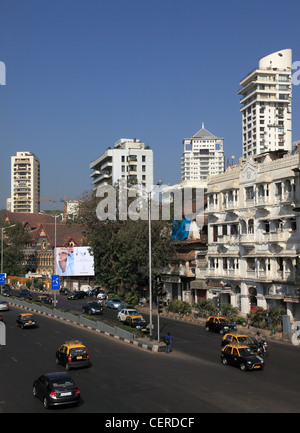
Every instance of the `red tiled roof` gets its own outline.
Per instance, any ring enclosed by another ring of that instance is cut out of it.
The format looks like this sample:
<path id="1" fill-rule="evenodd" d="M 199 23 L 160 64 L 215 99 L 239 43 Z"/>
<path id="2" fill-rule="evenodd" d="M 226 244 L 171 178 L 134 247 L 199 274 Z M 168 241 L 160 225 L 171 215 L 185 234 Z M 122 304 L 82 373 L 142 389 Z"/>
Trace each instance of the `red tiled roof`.
<path id="1" fill-rule="evenodd" d="M 53 223 L 54 219 L 52 215 L 50 214 L 29 213 L 21 212 L 15 212 L 5 211 L 4 218 L 3 222 L 20 222 L 24 225 L 22 226 L 28 225 L 32 230 L 36 228 L 42 223 L 47 223 L 45 222 Z"/>
<path id="2" fill-rule="evenodd" d="M 21 222 L 24 226 L 28 226 L 30 235 L 31 233 L 33 244 L 38 239 L 43 229 L 52 247 L 55 247 L 55 221 L 52 215 L 48 214 L 17 213 L 5 211 L 4 222 Z M 75 223 L 69 224 L 56 220 L 56 246 L 58 247 L 65 246 L 68 242 L 73 241 L 77 246 L 81 246 L 83 241 L 84 236 L 80 225 Z"/>

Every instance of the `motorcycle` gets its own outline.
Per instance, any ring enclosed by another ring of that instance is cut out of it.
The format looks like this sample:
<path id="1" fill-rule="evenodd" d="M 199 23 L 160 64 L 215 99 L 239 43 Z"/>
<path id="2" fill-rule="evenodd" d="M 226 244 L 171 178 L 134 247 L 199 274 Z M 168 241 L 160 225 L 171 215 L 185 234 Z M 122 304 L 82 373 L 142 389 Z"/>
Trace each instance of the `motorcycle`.
<path id="1" fill-rule="evenodd" d="M 262 340 L 264 341 L 258 342 L 256 343 L 258 347 L 257 350 L 258 355 L 264 356 L 267 357 L 268 355 L 268 344 L 266 340 Z"/>

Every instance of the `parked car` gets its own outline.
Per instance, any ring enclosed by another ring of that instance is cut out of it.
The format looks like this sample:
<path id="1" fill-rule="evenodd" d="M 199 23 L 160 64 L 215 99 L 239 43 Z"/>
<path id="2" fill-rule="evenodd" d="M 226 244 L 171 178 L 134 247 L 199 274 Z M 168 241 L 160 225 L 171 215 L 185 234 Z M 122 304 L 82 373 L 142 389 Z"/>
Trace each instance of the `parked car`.
<path id="1" fill-rule="evenodd" d="M 89 296 L 96 296 L 102 291 L 103 291 L 100 287 L 96 287 L 92 289 L 89 292 Z"/>
<path id="2" fill-rule="evenodd" d="M 18 315 L 16 320 L 17 326 L 21 327 L 22 329 L 36 327 L 37 325 L 36 321 L 32 313 L 22 313 Z"/>
<path id="3" fill-rule="evenodd" d="M 11 289 L 9 284 L 4 284 L 1 289 L 1 294 L 4 296 L 11 296 L 12 294 Z"/>
<path id="4" fill-rule="evenodd" d="M 220 333 L 222 335 L 234 329 L 236 329 L 236 326 L 232 324 L 228 321 L 226 317 L 218 316 L 209 316 L 207 320 L 206 321 L 205 330 L 208 331 L 212 331 Z"/>
<path id="5" fill-rule="evenodd" d="M 127 315 L 128 316 L 136 316 L 140 314 L 137 309 L 122 308 L 118 313 L 117 317 L 119 321 L 124 321 Z"/>
<path id="6" fill-rule="evenodd" d="M 12 296 L 12 290 L 11 292 L 10 288 L 5 288 L 3 289 L 1 294 L 4 296 L 8 297 Z"/>
<path id="7" fill-rule="evenodd" d="M 103 314 L 103 310 L 102 305 L 94 301 L 90 302 L 88 302 L 84 305 L 82 307 L 82 312 L 85 314 L 93 314 L 91 315 L 98 314 Z"/>
<path id="8" fill-rule="evenodd" d="M 83 291 L 78 290 L 78 291 L 71 292 L 67 297 L 67 299 L 73 300 L 76 299 L 86 298 L 87 297 L 87 293 Z"/>
<path id="9" fill-rule="evenodd" d="M 1 300 L 0 301 L 0 311 L 8 311 L 9 309 L 9 303 L 7 301 Z"/>
<path id="10" fill-rule="evenodd" d="M 116 298 L 110 298 L 106 300 L 106 306 L 109 308 L 117 309 L 120 305 L 121 303 L 122 305 L 122 301 L 120 299 Z"/>
<path id="11" fill-rule="evenodd" d="M 68 341 L 63 344 L 56 352 L 56 364 L 62 364 L 68 370 L 72 368 L 76 368 L 90 366 L 89 355 L 87 348 L 79 341 L 74 340 L 72 341 Z"/>
<path id="12" fill-rule="evenodd" d="M 63 295 L 67 295 L 71 293 L 71 292 L 72 291 L 67 288 L 64 287 L 59 289 L 59 294 Z"/>
<path id="13" fill-rule="evenodd" d="M 149 326 L 144 320 L 142 317 L 143 316 L 126 316 L 123 323 L 126 325 L 136 329 L 144 333 L 148 333 L 149 331 Z"/>
<path id="14" fill-rule="evenodd" d="M 70 404 L 79 404 L 80 398 L 80 391 L 79 389 L 73 380 L 67 373 L 63 372 L 58 372 L 54 373 L 49 373 L 41 375 L 40 377 L 33 382 L 33 395 L 38 398 L 42 401 L 45 408 L 49 408 L 51 406 L 56 406 Z"/>
<path id="15" fill-rule="evenodd" d="M 242 371 L 260 369 L 262 370 L 264 367 L 264 363 L 263 359 L 259 356 L 255 355 L 255 353 L 247 346 L 243 345 L 241 346 L 232 344 L 228 344 L 222 349 L 221 356 L 221 360 L 224 365 L 230 364 L 239 367 Z"/>
<path id="16" fill-rule="evenodd" d="M 32 297 L 30 293 L 28 292 L 19 292 L 16 296 L 21 299 L 24 300 L 32 300 Z"/>
<path id="17" fill-rule="evenodd" d="M 36 300 L 38 302 L 44 303 L 47 304 L 52 304 L 53 302 L 53 298 L 50 296 L 46 294 L 42 295 L 39 295 Z"/>

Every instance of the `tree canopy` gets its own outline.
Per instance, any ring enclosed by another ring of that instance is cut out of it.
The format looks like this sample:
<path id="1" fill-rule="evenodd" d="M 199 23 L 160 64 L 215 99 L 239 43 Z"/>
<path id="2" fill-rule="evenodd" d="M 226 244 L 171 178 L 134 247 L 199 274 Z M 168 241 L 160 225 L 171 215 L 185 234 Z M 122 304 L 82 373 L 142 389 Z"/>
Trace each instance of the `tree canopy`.
<path id="1" fill-rule="evenodd" d="M 18 222 L 13 224 L 15 226 L 3 231 L 3 272 L 9 275 L 19 275 L 25 273 L 24 258 L 24 248 L 27 244 L 31 242 L 31 238 L 30 233 L 26 231 L 21 223 Z M 7 224 L 3 226 L 9 227 L 11 225 Z"/>
<path id="2" fill-rule="evenodd" d="M 99 220 L 96 213 L 96 210 L 99 200 L 94 193 L 88 193 L 81 199 L 78 221 L 84 230 L 87 242 L 90 247 L 94 256 L 95 274 L 96 282 L 110 289 L 131 287 L 138 280 L 143 280 L 148 282 L 149 276 L 149 240 L 148 220 L 143 220 L 139 219 L 135 221 L 130 219 L 122 220 L 117 218 L 114 220 Z M 168 265 L 169 261 L 174 255 L 175 251 L 171 237 L 171 233 L 172 221 L 151 220 L 151 240 L 152 276 L 153 280 L 160 275 L 162 268 Z"/>

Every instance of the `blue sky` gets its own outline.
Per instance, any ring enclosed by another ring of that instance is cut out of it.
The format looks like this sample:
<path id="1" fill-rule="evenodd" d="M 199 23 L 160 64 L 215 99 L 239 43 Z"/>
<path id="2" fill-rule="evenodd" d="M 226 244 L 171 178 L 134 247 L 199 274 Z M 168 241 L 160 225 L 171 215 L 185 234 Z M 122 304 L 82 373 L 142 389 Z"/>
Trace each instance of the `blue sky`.
<path id="1" fill-rule="evenodd" d="M 6 198 L 10 196 L 10 157 L 18 151 L 31 151 L 39 157 L 41 166 L 41 197 L 55 199 L 63 198 L 76 199 L 91 188 L 89 164 L 120 138 L 139 138 L 153 149 L 155 180 L 161 179 L 164 183 L 176 184 L 180 179 L 180 165 L 183 148 L 182 139 L 194 135 L 204 122 L 207 130 L 220 137 L 224 137 L 225 160 L 235 154 L 236 161 L 242 154 L 241 118 L 238 92 L 240 79 L 258 66 L 258 59 L 281 49 L 293 48 L 293 61 L 300 61 L 300 1 L 253 0 L 249 3 L 236 0 L 218 0 L 206 2 L 197 0 L 0 0 L 0 60 L 6 64 L 6 86 L 0 86 L 0 139 L 1 147 L 0 170 L 1 175 L 0 208 L 5 208 Z M 300 139 L 300 86 L 293 86 L 293 141 Z M 56 209 L 51 202 L 42 202 L 41 209 Z"/>

